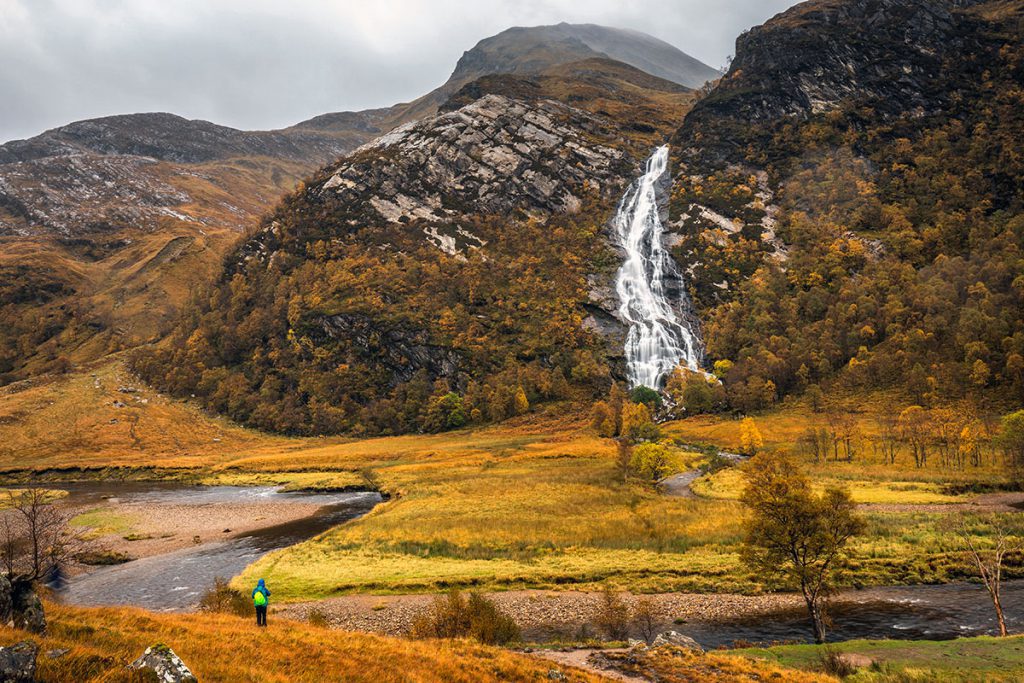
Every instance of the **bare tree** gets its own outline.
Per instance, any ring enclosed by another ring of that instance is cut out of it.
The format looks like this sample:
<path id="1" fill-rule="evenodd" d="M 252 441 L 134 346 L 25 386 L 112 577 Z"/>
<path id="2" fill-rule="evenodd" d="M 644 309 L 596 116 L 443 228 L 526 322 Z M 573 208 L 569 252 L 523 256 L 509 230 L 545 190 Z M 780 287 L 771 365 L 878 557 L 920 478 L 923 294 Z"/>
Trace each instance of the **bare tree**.
<path id="1" fill-rule="evenodd" d="M 658 610 L 652 598 L 644 596 L 635 601 L 632 611 L 632 618 L 637 630 L 648 646 L 652 643 L 658 631 Z"/>
<path id="2" fill-rule="evenodd" d="M 962 512 L 956 514 L 951 521 L 951 525 L 965 547 L 965 552 L 975 566 L 992 601 L 998 624 L 1000 636 L 1007 636 L 1007 631 L 1001 599 L 1002 568 L 1007 554 L 1021 552 L 1021 539 L 1009 533 L 1003 522 L 1004 518 L 994 513 L 975 516 L 976 520 L 992 528 L 992 543 L 986 546 L 979 545 L 966 516 Z"/>
<path id="3" fill-rule="evenodd" d="M 69 529 L 69 514 L 54 503 L 53 492 L 44 489 L 31 488 L 7 491 L 7 509 L 3 514 L 0 524 L 0 560 L 7 575 L 13 582 L 34 583 L 67 564 L 82 547 L 82 538 Z"/>

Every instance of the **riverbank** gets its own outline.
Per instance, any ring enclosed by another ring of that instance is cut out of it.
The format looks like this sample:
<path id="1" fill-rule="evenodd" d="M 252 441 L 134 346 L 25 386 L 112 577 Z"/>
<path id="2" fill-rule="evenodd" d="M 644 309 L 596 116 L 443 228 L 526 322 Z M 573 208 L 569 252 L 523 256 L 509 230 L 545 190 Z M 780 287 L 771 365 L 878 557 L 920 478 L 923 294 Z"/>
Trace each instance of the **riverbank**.
<path id="1" fill-rule="evenodd" d="M 592 626 L 601 606 L 602 594 L 597 592 L 522 590 L 490 593 L 485 594 L 514 619 L 523 631 L 525 639 L 538 642 L 561 641 L 581 641 L 601 636 Z M 389 635 L 402 635 L 407 633 L 414 620 L 429 609 L 435 595 L 353 595 L 323 600 L 274 606 L 273 613 L 289 619 L 308 620 L 312 614 L 325 618 L 332 627 Z M 789 594 L 759 595 L 674 593 L 643 595 L 623 593 L 621 597 L 632 611 L 640 599 L 651 602 L 656 620 L 664 631 L 692 621 L 712 621 L 760 615 L 784 609 L 792 609 L 800 605 L 798 596 Z"/>
<path id="2" fill-rule="evenodd" d="M 916 639 L 944 639 L 995 633 L 994 615 L 983 586 L 962 583 L 950 585 L 885 587 L 843 591 L 832 600 L 829 610 L 834 622 L 829 637 L 841 641 L 863 638 Z M 757 595 L 672 593 L 642 595 L 619 593 L 631 614 L 642 601 L 650 606 L 654 631 L 676 630 L 694 638 L 706 648 L 729 647 L 744 643 L 802 642 L 811 638 L 805 608 L 799 595 L 783 593 Z M 485 593 L 518 623 L 528 643 L 576 643 L 607 639 L 597 626 L 603 597 L 600 592 L 527 590 Z M 378 596 L 360 595 L 293 604 L 274 605 L 272 613 L 283 618 L 323 621 L 336 628 L 391 635 L 405 635 L 415 619 L 429 609 L 434 597 L 429 595 Z M 1011 630 L 1024 631 L 1024 580 L 1004 583 L 1003 602 Z M 634 623 L 631 637 L 642 638 Z"/>

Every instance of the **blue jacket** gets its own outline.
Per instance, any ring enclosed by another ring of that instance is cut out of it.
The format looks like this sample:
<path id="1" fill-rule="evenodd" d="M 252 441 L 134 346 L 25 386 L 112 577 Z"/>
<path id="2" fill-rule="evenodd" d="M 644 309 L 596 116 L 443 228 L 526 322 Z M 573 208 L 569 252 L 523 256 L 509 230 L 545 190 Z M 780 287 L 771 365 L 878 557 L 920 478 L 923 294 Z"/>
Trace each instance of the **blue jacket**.
<path id="1" fill-rule="evenodd" d="M 269 602 L 270 592 L 265 585 L 265 579 L 259 579 L 257 586 L 253 589 L 252 594 L 254 600 L 257 592 L 261 592 L 267 599 L 268 604 Z"/>

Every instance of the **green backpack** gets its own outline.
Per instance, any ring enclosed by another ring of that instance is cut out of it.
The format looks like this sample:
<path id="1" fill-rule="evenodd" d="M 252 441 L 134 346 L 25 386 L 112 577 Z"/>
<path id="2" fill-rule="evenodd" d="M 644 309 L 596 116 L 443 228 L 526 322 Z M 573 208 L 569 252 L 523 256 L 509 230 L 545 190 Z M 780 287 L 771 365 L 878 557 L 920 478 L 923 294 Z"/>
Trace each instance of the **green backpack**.
<path id="1" fill-rule="evenodd" d="M 261 591 L 256 591 L 253 597 L 255 606 L 265 606 L 267 603 L 267 598 L 265 594 Z"/>

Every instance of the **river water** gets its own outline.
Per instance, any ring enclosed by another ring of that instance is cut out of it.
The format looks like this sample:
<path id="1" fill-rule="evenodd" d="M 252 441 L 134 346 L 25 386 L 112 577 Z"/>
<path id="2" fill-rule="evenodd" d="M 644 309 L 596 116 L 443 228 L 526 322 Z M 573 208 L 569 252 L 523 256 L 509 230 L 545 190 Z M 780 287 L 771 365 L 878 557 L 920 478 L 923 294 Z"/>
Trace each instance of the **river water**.
<path id="1" fill-rule="evenodd" d="M 304 492 L 284 492 L 273 487 L 183 486 L 174 484 L 122 483 L 91 483 L 59 485 L 70 492 L 69 501 L 78 504 L 114 499 L 124 502 L 176 505 L 263 501 L 314 503 L 323 506 L 313 515 L 303 519 L 267 527 L 220 542 L 205 544 L 97 570 L 71 580 L 62 593 L 62 598 L 70 603 L 84 605 L 133 605 L 155 610 L 186 610 L 194 606 L 217 577 L 230 578 L 270 551 L 293 545 L 366 513 L 382 500 L 376 492 L 334 493 Z"/>
<path id="2" fill-rule="evenodd" d="M 943 640 L 970 636 L 999 634 L 993 609 L 985 588 L 979 584 L 953 584 L 878 588 L 847 592 L 840 595 L 829 610 L 834 622 L 828 633 L 828 641 L 842 641 L 856 639 L 916 639 Z M 805 609 L 792 609 L 759 616 L 703 622 L 696 621 L 670 626 L 692 637 L 707 648 L 740 644 L 747 642 L 762 643 L 789 641 L 812 642 Z M 1012 632 L 1024 632 L 1024 581 L 1010 581 L 1003 584 L 1002 599 L 1008 627 Z"/>

